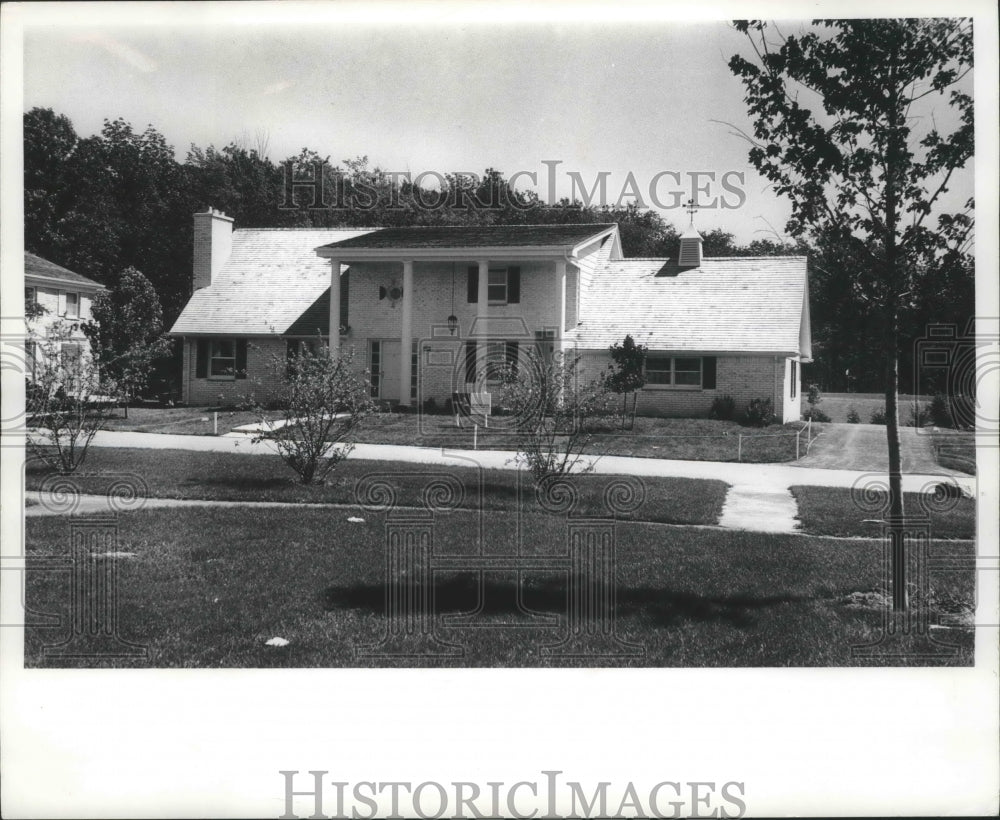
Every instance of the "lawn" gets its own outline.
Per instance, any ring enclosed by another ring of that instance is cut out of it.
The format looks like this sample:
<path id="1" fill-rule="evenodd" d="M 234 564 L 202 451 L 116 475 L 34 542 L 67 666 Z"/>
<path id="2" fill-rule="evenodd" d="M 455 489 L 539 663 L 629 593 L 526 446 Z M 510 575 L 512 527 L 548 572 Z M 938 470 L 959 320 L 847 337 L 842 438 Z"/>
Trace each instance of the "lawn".
<path id="1" fill-rule="evenodd" d="M 798 517 L 804 532 L 829 536 L 857 536 L 878 537 L 883 533 L 882 514 L 879 510 L 864 509 L 856 502 L 850 489 L 806 486 L 792 486 L 791 490 L 798 504 Z M 904 508 L 908 514 L 915 517 L 926 514 L 923 508 L 928 507 L 931 537 L 938 539 L 974 539 L 976 529 L 976 501 L 970 498 L 938 499 L 932 496 L 906 492 L 904 496 Z"/>
<path id="2" fill-rule="evenodd" d="M 636 418 L 632 430 L 621 430 L 615 421 L 603 422 L 595 428 L 593 445 L 589 451 L 599 454 L 694 460 L 765 462 L 789 461 L 795 459 L 795 433 L 801 429 L 801 424 L 775 425 L 762 429 L 743 427 L 737 423 L 704 419 L 668 419 Z M 506 420 L 502 417 L 493 418 L 488 429 L 480 424 L 475 433 L 470 422 L 464 420 L 462 428 L 455 427 L 454 416 L 442 414 L 384 412 L 373 415 L 357 430 L 356 439 L 367 443 L 396 444 L 463 449 L 516 449 L 518 437 L 502 428 Z M 258 422 L 259 418 L 254 412 L 221 408 L 129 408 L 127 420 L 122 409 L 116 411 L 105 426 L 110 430 L 201 435 L 213 435 L 213 414 L 218 411 L 218 431 L 223 435 L 238 426 Z M 267 418 L 280 418 L 279 411 L 267 411 Z M 738 442 L 742 434 L 742 453 Z"/>
<path id="3" fill-rule="evenodd" d="M 119 517 L 117 551 L 117 577 L 119 636 L 149 649 L 147 659 L 46 658 L 42 648 L 66 638 L 67 627 L 28 627 L 25 632 L 26 666 L 241 667 L 442 666 L 719 666 L 970 665 L 973 661 L 974 638 L 970 627 L 936 630 L 931 634 L 958 647 L 952 655 L 916 634 L 900 635 L 904 650 L 937 653 L 931 658 L 916 655 L 869 660 L 853 656 L 851 646 L 876 642 L 882 632 L 881 547 L 877 542 L 830 540 L 626 523 L 617 525 L 616 635 L 642 653 L 628 657 L 553 658 L 542 647 L 555 645 L 567 634 L 567 573 L 550 569 L 487 572 L 482 601 L 475 575 L 456 566 L 434 574 L 434 637 L 459 647 L 457 658 L 360 658 L 357 647 L 376 644 L 385 633 L 385 514 L 365 512 L 362 522 L 348 523 L 349 510 L 203 508 L 125 513 Z M 70 574 L 42 569 L 31 560 L 66 554 L 69 518 L 28 519 L 26 532 L 29 567 L 26 580 L 27 605 L 37 613 L 67 614 Z M 514 555 L 522 532 L 527 556 L 557 555 L 566 550 L 567 517 L 490 511 L 485 515 L 488 553 Z M 967 623 L 972 609 L 975 573 L 970 569 L 932 577 L 933 592 L 928 601 L 931 624 L 947 616 Z M 436 558 L 468 553 L 476 545 L 477 515 L 461 510 L 436 518 L 433 550 Z M 958 559 L 972 559 L 971 544 L 943 544 Z M 273 637 L 288 641 L 286 646 L 266 646 Z M 455 624 L 453 616 L 470 613 L 465 624 Z M 519 585 L 525 610 L 514 604 Z"/>
<path id="4" fill-rule="evenodd" d="M 215 435 L 215 413 L 218 417 L 218 433 L 223 434 L 239 426 L 259 422 L 260 418 L 255 412 L 222 407 L 181 407 L 169 408 L 131 407 L 126 411 L 118 407 L 107 419 L 104 429 L 113 430 L 165 434 Z M 265 415 L 269 418 L 279 418 L 281 413 L 266 410 Z"/>
<path id="5" fill-rule="evenodd" d="M 818 409 L 823 411 L 834 423 L 846 423 L 851 409 L 857 410 L 861 423 L 869 423 L 873 412 L 885 408 L 885 399 L 883 394 L 875 393 L 823 393 Z M 899 394 L 900 419 L 904 424 L 909 417 L 916 398 L 922 408 L 927 409 L 933 397 Z M 808 406 L 803 399 L 803 411 Z"/>
<path id="6" fill-rule="evenodd" d="M 358 504 L 358 493 L 378 492 L 372 481 L 387 482 L 400 507 L 425 507 L 425 489 L 435 481 L 440 489 L 432 492 L 456 493 L 457 504 L 463 508 L 516 512 L 520 485 L 522 510 L 539 510 L 541 503 L 558 503 L 560 487 L 552 488 L 552 502 L 545 496 L 539 499 L 527 473 L 511 470 L 478 470 L 473 467 L 437 467 L 412 463 L 348 460 L 341 463 L 322 486 L 302 486 L 278 456 L 119 448 L 91 448 L 80 474 L 59 479 L 61 484 L 68 480 L 79 494 L 108 494 L 119 481 L 139 485 L 144 496 L 187 499 Z M 593 474 L 570 477 L 577 500 L 573 515 L 602 516 L 613 514 L 604 497 L 624 481 L 640 493 L 636 509 L 621 512 L 621 517 L 665 523 L 694 524 L 716 524 L 728 489 L 723 481 L 670 478 L 639 478 Z M 26 466 L 27 490 L 45 489 L 54 476 L 51 471 L 35 459 Z"/>
<path id="7" fill-rule="evenodd" d="M 735 422 L 701 419 L 638 417 L 631 430 L 622 430 L 617 421 L 598 422 L 595 426 L 592 445 L 587 451 L 596 454 L 690 460 L 765 462 L 783 462 L 795 459 L 795 434 L 803 428 L 801 424 L 775 425 L 763 429 L 744 427 Z M 386 443 L 422 446 L 473 449 L 474 442 L 479 449 L 516 450 L 519 439 L 516 433 L 502 429 L 507 420 L 503 417 L 492 418 L 489 429 L 480 425 L 475 432 L 467 419 L 459 429 L 450 415 L 383 413 L 371 417 L 358 431 L 357 440 L 369 443 Z M 804 454 L 806 441 L 804 437 L 800 443 Z"/>

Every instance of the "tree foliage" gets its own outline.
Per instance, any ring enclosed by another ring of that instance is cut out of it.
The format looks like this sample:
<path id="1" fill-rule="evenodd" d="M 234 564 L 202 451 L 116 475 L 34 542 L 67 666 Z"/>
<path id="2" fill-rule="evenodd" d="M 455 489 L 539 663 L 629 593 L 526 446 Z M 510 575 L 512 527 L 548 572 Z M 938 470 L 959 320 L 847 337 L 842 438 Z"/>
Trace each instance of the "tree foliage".
<path id="1" fill-rule="evenodd" d="M 919 291 L 943 270 L 971 265 L 968 253 L 973 234 L 973 202 L 970 197 L 958 210 L 946 210 L 948 185 L 973 155 L 973 101 L 970 94 L 973 51 L 971 20 L 955 19 L 816 20 L 811 31 L 785 36 L 760 21 L 739 21 L 734 25 L 748 38 L 754 56 L 733 55 L 729 67 L 743 82 L 753 127 L 750 161 L 793 206 L 787 229 L 792 236 L 809 236 L 857 262 L 847 267 L 851 295 L 868 306 L 883 355 L 889 465 L 889 517 L 893 542 L 893 605 L 896 610 L 908 607 L 905 572 L 898 399 L 901 316 L 917 308 Z"/>
<path id="2" fill-rule="evenodd" d="M 609 351 L 612 360 L 605 377 L 605 383 L 608 389 L 623 396 L 622 417 L 622 425 L 625 426 L 627 411 L 627 397 L 644 387 L 646 383 L 645 364 L 647 349 L 646 345 L 636 345 L 631 334 L 627 334 L 622 342 L 611 345 Z"/>

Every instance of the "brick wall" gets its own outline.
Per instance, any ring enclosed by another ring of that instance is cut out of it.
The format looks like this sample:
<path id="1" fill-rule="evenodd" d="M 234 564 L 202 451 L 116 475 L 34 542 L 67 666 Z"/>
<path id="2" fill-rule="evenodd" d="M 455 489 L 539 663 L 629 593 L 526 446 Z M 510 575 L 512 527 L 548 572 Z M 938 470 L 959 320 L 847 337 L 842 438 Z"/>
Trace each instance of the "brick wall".
<path id="1" fill-rule="evenodd" d="M 716 356 L 716 386 L 715 390 L 647 387 L 640 391 L 637 400 L 637 413 L 641 415 L 672 417 L 707 417 L 715 397 L 730 396 L 735 400 L 738 413 L 743 411 L 751 400 L 757 398 L 771 398 L 777 418 L 784 422 L 800 419 L 801 389 L 795 399 L 790 398 L 790 358 L 765 355 L 744 355 L 740 356 Z M 608 354 L 597 351 L 582 351 L 581 369 L 586 378 L 594 378 L 604 371 L 611 360 Z"/>

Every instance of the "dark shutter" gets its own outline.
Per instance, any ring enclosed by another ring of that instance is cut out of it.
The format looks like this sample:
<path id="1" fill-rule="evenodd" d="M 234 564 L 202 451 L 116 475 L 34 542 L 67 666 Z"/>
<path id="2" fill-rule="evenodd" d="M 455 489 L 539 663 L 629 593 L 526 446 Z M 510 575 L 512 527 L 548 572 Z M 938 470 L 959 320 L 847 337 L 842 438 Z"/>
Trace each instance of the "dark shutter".
<path id="1" fill-rule="evenodd" d="M 465 382 L 472 383 L 476 381 L 476 365 L 477 343 L 473 341 L 466 341 L 465 346 Z"/>
<path id="2" fill-rule="evenodd" d="M 510 369 L 510 373 L 512 376 L 517 374 L 518 360 L 518 341 L 508 341 L 506 344 L 506 362 Z"/>
<path id="3" fill-rule="evenodd" d="M 196 378 L 207 378 L 208 374 L 209 350 L 209 340 L 205 339 L 197 339 L 196 362 Z"/>
<path id="4" fill-rule="evenodd" d="M 507 303 L 520 303 L 520 267 L 508 267 Z"/>
<path id="5" fill-rule="evenodd" d="M 248 376 L 246 372 L 247 366 L 247 341 L 244 339 L 237 339 L 235 343 L 235 367 L 237 379 L 244 379 Z"/>
<path id="6" fill-rule="evenodd" d="M 478 291 L 479 278 L 478 266 L 471 266 L 468 268 L 467 291 L 467 303 L 477 303 L 479 298 Z"/>
<path id="7" fill-rule="evenodd" d="M 340 275 L 340 325 L 344 328 L 348 328 L 349 304 L 349 279 L 350 271 L 346 271 Z"/>
<path id="8" fill-rule="evenodd" d="M 702 357 L 702 388 L 708 390 L 712 390 L 716 389 L 716 357 Z"/>

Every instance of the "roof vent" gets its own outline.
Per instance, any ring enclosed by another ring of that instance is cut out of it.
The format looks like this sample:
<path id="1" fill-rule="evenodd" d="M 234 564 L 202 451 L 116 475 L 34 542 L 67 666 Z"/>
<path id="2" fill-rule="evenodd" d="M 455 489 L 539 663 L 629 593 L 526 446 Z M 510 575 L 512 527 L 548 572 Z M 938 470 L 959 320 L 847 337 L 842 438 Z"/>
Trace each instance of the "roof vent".
<path id="1" fill-rule="evenodd" d="M 690 224 L 680 238 L 680 247 L 678 261 L 679 267 L 699 267 L 702 262 L 702 237 L 693 224 L 693 217 L 696 210 L 693 200 L 688 200 L 688 210 L 690 217 Z"/>

